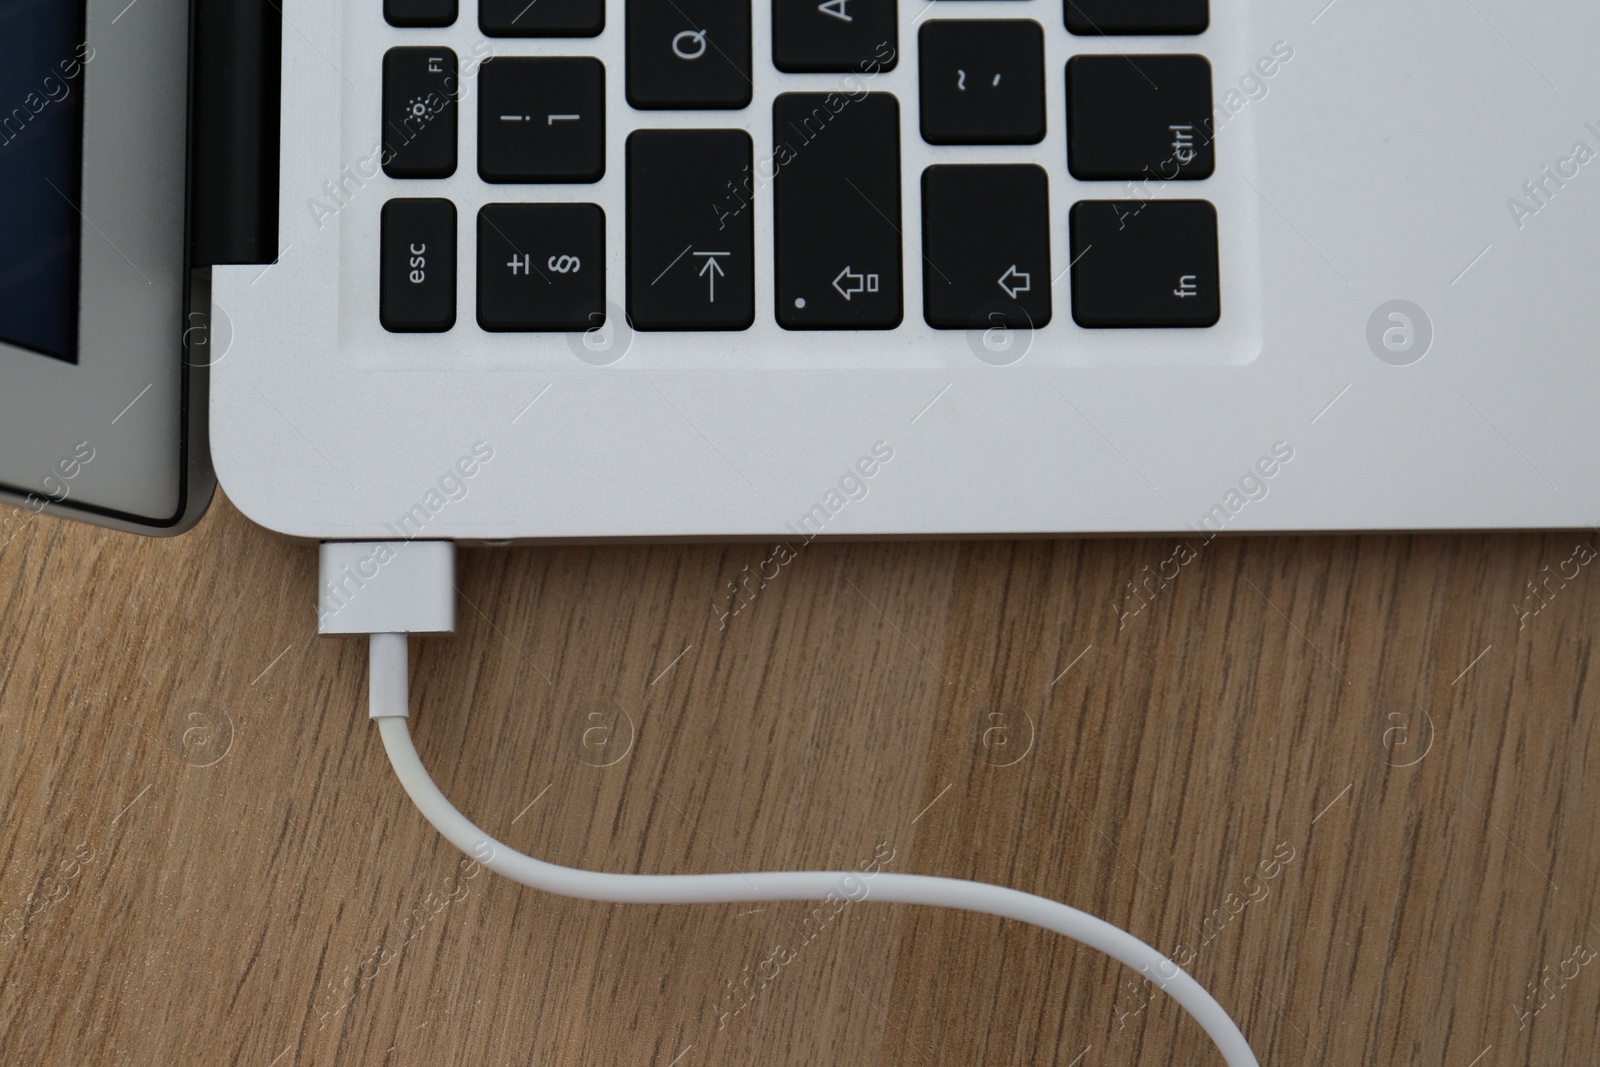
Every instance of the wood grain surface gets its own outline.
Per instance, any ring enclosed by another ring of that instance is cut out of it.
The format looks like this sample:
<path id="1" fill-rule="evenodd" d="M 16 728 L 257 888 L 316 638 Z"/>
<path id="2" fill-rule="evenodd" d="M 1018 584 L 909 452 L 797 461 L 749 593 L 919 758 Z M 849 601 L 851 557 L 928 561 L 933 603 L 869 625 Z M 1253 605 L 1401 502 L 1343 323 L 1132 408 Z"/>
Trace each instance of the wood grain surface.
<path id="1" fill-rule="evenodd" d="M 1592 667 L 1600 605 L 1590 534 L 1194 539 L 1175 561 L 1175 539 L 809 544 L 752 595 L 728 586 L 771 554 L 758 544 L 473 550 L 462 555 L 460 634 L 413 642 L 413 728 L 423 758 L 455 803 L 506 842 L 561 863 L 646 872 L 876 866 L 992 880 L 1063 900 L 1132 930 L 1180 960 L 1234 1013 L 1264 1064 L 1573 1065 L 1600 1062 L 1600 729 Z M 164 542 L 35 519 L 0 549 L 0 1064 L 677 1065 L 1221 1064 L 1197 1026 L 1136 975 L 1085 948 L 1007 921 L 884 904 L 655 907 L 579 903 L 516 887 L 466 863 L 412 810 L 364 713 L 364 645 L 314 637 L 315 552 L 255 529 L 220 497 L 196 532 Z"/>

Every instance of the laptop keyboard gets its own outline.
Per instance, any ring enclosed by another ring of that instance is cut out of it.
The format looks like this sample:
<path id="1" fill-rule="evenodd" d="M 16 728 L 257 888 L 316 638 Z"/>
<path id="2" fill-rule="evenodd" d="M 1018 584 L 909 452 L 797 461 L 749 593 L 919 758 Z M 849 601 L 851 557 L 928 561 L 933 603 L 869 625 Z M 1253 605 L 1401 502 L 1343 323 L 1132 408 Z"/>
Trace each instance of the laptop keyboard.
<path id="1" fill-rule="evenodd" d="M 584 186 L 625 168 L 625 276 L 610 281 L 631 329 L 646 331 L 746 331 L 756 324 L 758 302 L 786 330 L 892 331 L 913 315 L 938 330 L 1045 329 L 1063 312 L 1083 329 L 1202 328 L 1217 324 L 1221 311 L 1217 210 L 1208 199 L 1173 197 L 1168 183 L 1204 180 L 1214 173 L 1212 70 L 1202 54 L 1112 52 L 1066 56 L 1065 99 L 1049 98 L 1044 28 L 1031 17 L 960 19 L 920 16 L 912 55 L 897 55 L 898 17 L 894 0 L 772 0 L 771 41 L 752 41 L 751 0 L 626 0 L 623 71 L 590 56 L 494 54 L 477 65 L 472 93 L 461 94 L 462 66 L 455 50 L 429 43 L 427 30 L 452 26 L 464 14 L 458 0 L 384 0 L 384 18 L 418 40 L 386 50 L 382 63 L 383 170 L 390 178 L 439 183 L 436 195 L 392 197 L 382 207 L 378 319 L 389 332 L 442 332 L 457 329 L 457 284 L 476 292 L 476 328 L 493 332 L 577 332 L 601 327 L 619 308 L 607 301 L 606 209 L 584 198 Z M 1063 0 L 1052 14 L 1079 36 L 1198 34 L 1209 25 L 1207 0 Z M 592 38 L 605 30 L 602 0 L 475 0 L 480 29 L 489 38 Z M 929 146 L 964 146 L 960 161 L 922 167 L 919 205 L 903 203 L 901 130 L 916 130 Z M 479 208 L 475 226 L 460 227 L 449 180 L 463 165 L 503 195 Z M 1065 159 L 984 159 L 984 147 L 1039 145 L 1052 125 L 1066 130 Z M 787 90 L 754 100 L 753 63 L 790 75 L 842 74 L 827 92 L 802 76 Z M 1107 182 L 1104 197 L 1051 205 L 1049 168 L 1063 168 L 1076 182 Z M 606 95 L 622 92 L 628 106 L 624 159 L 607 158 Z M 872 89 L 873 74 L 899 63 L 915 64 L 915 95 Z M 1056 0 L 996 0 L 997 14 L 1043 16 Z M 1071 264 L 1051 263 L 1051 225 L 1068 226 Z M 651 124 L 658 111 L 696 111 L 694 126 Z M 475 160 L 459 158 L 462 122 L 476 122 Z M 518 196 L 518 188 L 560 185 L 562 202 Z M 920 306 L 906 306 L 906 274 L 920 273 Z M 770 113 L 769 124 L 732 117 L 751 107 Z M 771 130 L 759 148 L 743 125 Z M 771 303 L 756 300 L 757 284 L 771 286 Z M 471 234 L 476 249 L 457 249 L 458 236 Z M 756 226 L 758 212 L 771 212 L 771 228 Z M 1160 199 L 1130 192 L 1167 187 Z"/>

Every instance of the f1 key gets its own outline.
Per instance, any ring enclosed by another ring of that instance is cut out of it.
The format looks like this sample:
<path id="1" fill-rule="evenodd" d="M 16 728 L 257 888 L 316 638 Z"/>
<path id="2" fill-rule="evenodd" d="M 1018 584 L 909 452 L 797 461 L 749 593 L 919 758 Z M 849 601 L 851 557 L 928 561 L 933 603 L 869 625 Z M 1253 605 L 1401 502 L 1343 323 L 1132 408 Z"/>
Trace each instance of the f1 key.
<path id="1" fill-rule="evenodd" d="M 451 48 L 431 47 L 395 47 L 386 52 L 383 63 L 383 114 L 384 172 L 391 178 L 449 178 L 457 167 L 457 94 L 458 60 Z"/>

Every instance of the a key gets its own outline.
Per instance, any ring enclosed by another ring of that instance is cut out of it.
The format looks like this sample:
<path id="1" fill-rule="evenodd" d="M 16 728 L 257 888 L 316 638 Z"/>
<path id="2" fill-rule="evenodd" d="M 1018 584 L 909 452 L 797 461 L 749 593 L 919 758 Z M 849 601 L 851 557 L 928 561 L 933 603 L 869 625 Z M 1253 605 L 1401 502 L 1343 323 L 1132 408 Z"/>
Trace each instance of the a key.
<path id="1" fill-rule="evenodd" d="M 1071 282 L 1073 319 L 1081 326 L 1091 328 L 1171 327 L 1209 327 L 1220 317 L 1217 216 L 1214 206 L 1206 201 L 1086 201 L 1075 204 L 1069 217 L 1073 261 Z"/>
<path id="2" fill-rule="evenodd" d="M 485 35 L 513 37 L 590 37 L 598 35 L 604 27 L 604 0 L 479 0 L 479 14 L 480 28 Z"/>
<path id="3" fill-rule="evenodd" d="M 452 328 L 456 318 L 456 211 L 452 201 L 436 198 L 390 199 L 381 211 L 380 323 L 391 332 L 443 332 Z"/>
<path id="4" fill-rule="evenodd" d="M 754 190 L 751 137 L 742 130 L 639 130 L 628 138 L 628 313 L 631 324 L 640 330 L 735 330 L 748 328 L 754 321 Z"/>
<path id="5" fill-rule="evenodd" d="M 896 327 L 902 319 L 902 272 L 898 101 L 888 93 L 781 93 L 773 103 L 776 291 L 776 316 L 781 326 L 792 329 L 884 329 Z"/>
<path id="6" fill-rule="evenodd" d="M 493 331 L 581 331 L 603 325 L 605 318 L 605 231 L 603 210 L 595 204 L 499 204 L 484 205 L 478 216 L 478 322 L 483 329 Z"/>
<path id="7" fill-rule="evenodd" d="M 1079 180 L 1167 181 L 1208 178 L 1214 170 L 1211 70 L 1208 60 L 1198 55 L 1099 55 L 1073 57 L 1067 66 L 1069 172 Z"/>
<path id="8" fill-rule="evenodd" d="M 439 47 L 396 47 L 385 53 L 383 68 L 383 142 L 386 150 L 383 170 L 391 178 L 445 178 L 455 173 L 457 152 L 457 105 L 458 71 L 457 56 L 451 49 Z"/>
<path id="9" fill-rule="evenodd" d="M 636 109 L 689 108 L 744 108 L 752 99 L 750 0 L 627 0 L 627 52 L 626 91 L 629 104 Z"/>
<path id="10" fill-rule="evenodd" d="M 384 0 L 384 11 L 386 22 L 397 27 L 446 27 L 452 25 L 458 17 L 458 0 Z"/>
<path id="11" fill-rule="evenodd" d="M 1003 327 L 1038 328 L 1047 325 L 1052 315 L 1047 174 L 1036 164 L 1013 165 L 935 165 L 922 172 L 924 317 L 930 326 L 946 329 Z"/>
<path id="12" fill-rule="evenodd" d="M 1185 35 L 1203 33 L 1208 27 L 1208 0 L 1142 0 L 1138 3 L 1130 3 L 1126 0 L 1065 0 L 1065 23 L 1071 33 L 1079 35 Z"/>
<path id="13" fill-rule="evenodd" d="M 925 141 L 934 144 L 1034 144 L 1043 139 L 1045 132 L 1044 43 L 1042 27 L 1030 20 L 934 21 L 925 22 L 918 34 L 921 132 Z"/>
<path id="14" fill-rule="evenodd" d="M 593 58 L 499 57 L 483 61 L 479 77 L 479 174 L 487 182 L 596 182 L 604 173 L 604 68 Z"/>
<path id="15" fill-rule="evenodd" d="M 772 48 L 774 65 L 783 72 L 831 72 L 869 75 L 895 67 L 898 57 L 896 52 L 897 30 L 896 0 L 772 0 Z"/>

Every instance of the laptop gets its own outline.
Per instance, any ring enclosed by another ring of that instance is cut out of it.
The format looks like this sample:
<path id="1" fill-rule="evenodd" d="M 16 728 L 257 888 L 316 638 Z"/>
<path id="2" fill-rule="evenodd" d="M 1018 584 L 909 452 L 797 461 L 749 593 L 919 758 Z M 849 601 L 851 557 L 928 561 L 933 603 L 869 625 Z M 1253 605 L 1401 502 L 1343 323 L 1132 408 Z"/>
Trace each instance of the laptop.
<path id="1" fill-rule="evenodd" d="M 81 261 L 16 271 L 31 288 L 5 290 L 6 316 L 38 316 L 76 294 L 77 334 L 0 324 L 0 483 L 22 500 L 85 444 L 95 452 L 54 507 L 179 529 L 196 501 L 195 363 L 209 376 L 209 449 L 219 483 L 247 517 L 286 536 L 315 540 L 446 539 L 472 544 L 646 539 L 972 536 L 1581 527 L 1596 521 L 1600 293 L 1600 76 L 1587 51 L 1600 29 L 1594 4 L 1379 3 L 1374 0 L 769 0 L 384 0 L 199 0 L 187 167 L 174 115 L 182 80 L 150 50 L 100 47 L 80 69 L 83 90 L 34 123 L 83 109 L 80 171 L 58 145 L 6 173 L 81 173 L 81 186 L 30 194 L 27 234 L 8 228 L 14 265 L 74 234 Z M 86 40 L 145 29 L 172 51 L 192 14 L 181 0 L 89 1 Z M 152 376 L 130 355 L 140 314 L 160 320 L 167 375 L 118 417 Z M 101 320 L 96 285 L 132 265 L 144 289 Z M 141 225 L 122 195 L 159 187 L 166 216 Z M 197 308 L 207 324 L 204 359 L 187 356 L 182 339 Z M 42 70 L 70 40 L 58 26 L 35 47 Z M 178 189 L 189 182 L 189 241 L 176 248 Z M 59 6 L 17 3 L 13 20 Z M 100 185 L 133 167 L 141 180 Z"/>
<path id="2" fill-rule="evenodd" d="M 452 843 L 514 881 L 588 899 L 663 902 L 861 898 L 855 871 L 636 877 L 574 870 L 523 856 L 474 827 L 432 783 L 408 735 L 407 633 L 453 630 L 453 544 L 746 537 L 786 543 L 819 537 L 1030 536 L 1592 526 L 1599 497 L 1596 334 L 1600 332 L 1600 67 L 1600 9 L 1586 0 L 1418 0 L 478 0 L 0 0 L 0 494 L 20 507 L 155 533 L 185 529 L 210 499 L 211 469 L 237 507 L 265 528 L 323 544 L 323 632 L 371 634 L 370 709 L 405 788 Z M 874 897 L 1029 920 L 1105 950 L 1178 998 L 1236 1065 L 1257 1062 L 1227 1012 L 1161 952 L 1073 908 L 999 887 L 884 872 Z"/>

